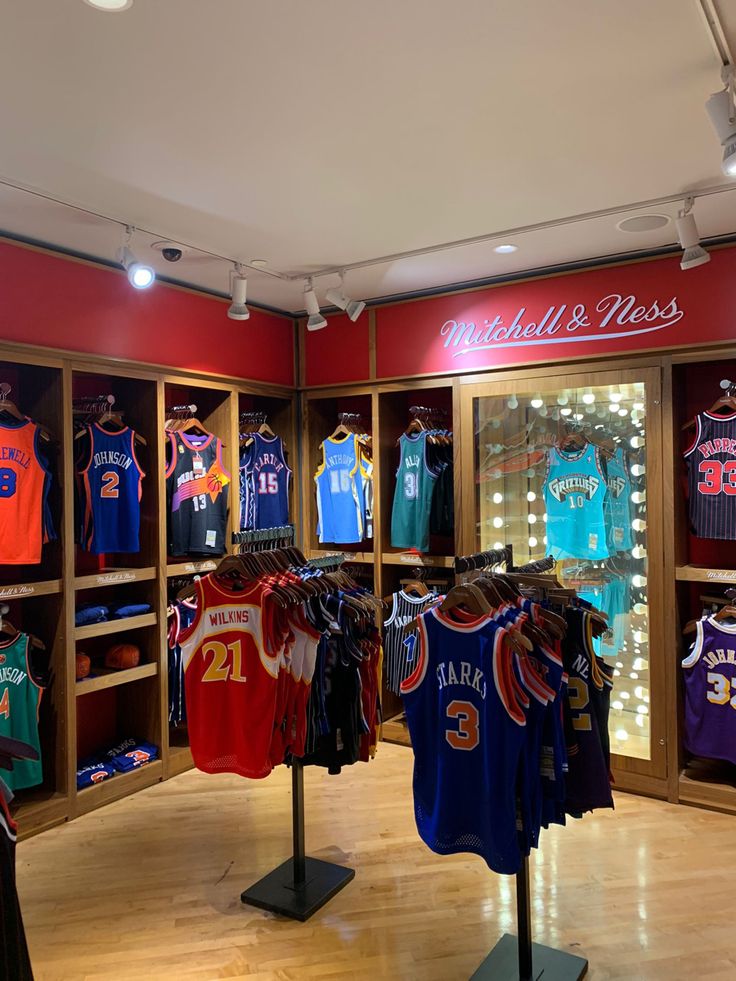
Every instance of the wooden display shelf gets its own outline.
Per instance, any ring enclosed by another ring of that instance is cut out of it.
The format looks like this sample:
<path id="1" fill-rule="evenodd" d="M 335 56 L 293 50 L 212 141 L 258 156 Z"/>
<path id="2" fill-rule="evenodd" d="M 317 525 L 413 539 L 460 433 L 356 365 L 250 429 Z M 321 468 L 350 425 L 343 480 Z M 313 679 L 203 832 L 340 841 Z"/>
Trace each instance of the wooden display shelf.
<path id="1" fill-rule="evenodd" d="M 20 583 L 4 585 L 0 585 L 0 601 L 26 598 L 36 596 L 54 594 L 61 592 L 62 586 L 62 580 L 57 579 L 43 581 Z"/>
<path id="2" fill-rule="evenodd" d="M 173 777 L 193 768 L 194 765 L 191 750 L 188 746 L 182 746 L 170 745 L 169 750 L 167 773 L 167 778 Z"/>
<path id="3" fill-rule="evenodd" d="M 373 564 L 374 560 L 374 552 L 349 551 L 340 549 L 336 547 L 331 549 L 312 549 L 307 551 L 306 558 L 321 558 L 336 554 L 340 554 L 344 555 L 346 563 L 362 563 Z"/>
<path id="4" fill-rule="evenodd" d="M 695 761 L 680 773 L 678 786 L 680 802 L 736 814 L 736 767 L 732 767 L 729 774 L 728 764 L 711 763 L 703 761 Z"/>
<path id="5" fill-rule="evenodd" d="M 403 712 L 382 723 L 381 737 L 383 741 L 400 744 L 411 747 L 411 741 L 408 728 L 406 721 L 405 715 Z"/>
<path id="6" fill-rule="evenodd" d="M 157 614 L 152 612 L 147 614 L 76 627 L 74 633 L 75 641 L 128 631 L 154 625 L 157 623 Z"/>
<path id="7" fill-rule="evenodd" d="M 692 565 L 676 566 L 676 579 L 679 581 L 729 583 L 736 585 L 736 570 L 729 569 L 709 568 Z"/>
<path id="8" fill-rule="evenodd" d="M 190 560 L 177 563 L 171 563 L 167 565 L 167 577 L 172 577 L 182 575 L 207 573 L 216 569 L 221 558 L 216 559 Z"/>
<path id="9" fill-rule="evenodd" d="M 430 555 L 408 552 L 384 552 L 382 555 L 382 560 L 384 564 L 414 567 L 443 568 L 454 568 L 454 556 L 444 556 Z"/>
<path id="10" fill-rule="evenodd" d="M 157 574 L 156 567 L 146 567 L 144 568 L 116 568 L 102 569 L 95 573 L 75 577 L 74 586 L 76 590 L 86 589 L 137 582 L 153 580 Z"/>
<path id="11" fill-rule="evenodd" d="M 145 663 L 129 669 L 120 670 L 108 669 L 100 669 L 102 673 L 76 682 L 76 695 L 80 696 L 88 693 L 129 683 L 148 677 L 155 676 L 158 672 L 158 665 L 154 663 Z"/>
<path id="12" fill-rule="evenodd" d="M 163 777 L 163 762 L 159 759 L 142 766 L 138 769 L 124 774 L 118 773 L 99 783 L 83 789 L 77 792 L 76 803 L 76 814 L 82 814 L 87 813 L 103 805 L 122 798 L 159 782 Z"/>
<path id="13" fill-rule="evenodd" d="M 68 818 L 69 801 L 66 795 L 59 793 L 31 788 L 27 790 L 18 791 L 17 806 L 12 806 L 13 817 L 18 825 L 18 839 L 22 840 L 63 822 Z"/>

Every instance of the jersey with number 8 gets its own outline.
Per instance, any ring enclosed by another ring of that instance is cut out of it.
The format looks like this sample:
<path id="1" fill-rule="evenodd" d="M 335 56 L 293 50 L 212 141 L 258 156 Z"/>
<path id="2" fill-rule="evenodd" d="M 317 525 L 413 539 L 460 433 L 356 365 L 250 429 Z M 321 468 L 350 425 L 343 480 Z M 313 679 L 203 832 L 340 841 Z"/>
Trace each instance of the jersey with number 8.
<path id="1" fill-rule="evenodd" d="M 0 422 L 0 564 L 40 563 L 43 537 L 43 517 L 44 495 L 47 484 L 48 472 L 39 453 L 39 427 L 28 419 L 19 423 Z"/>
<path id="2" fill-rule="evenodd" d="M 688 752 L 708 758 L 725 760 L 736 764 L 736 626 L 718 622 L 711 617 L 697 622 L 696 639 L 692 651 L 682 662 L 685 688 L 685 745 Z"/>
<path id="3" fill-rule="evenodd" d="M 688 466 L 690 524 L 697 537 L 736 540 L 736 413 L 721 415 L 705 412 L 695 416 L 695 437 L 684 455 Z"/>
<path id="4" fill-rule="evenodd" d="M 468 852 L 479 854 L 497 873 L 516 873 L 521 860 L 516 825 L 516 782 L 525 736 L 526 717 L 515 695 L 504 629 L 490 617 L 480 617 L 463 624 L 454 622 L 436 607 L 418 616 L 419 649 L 415 671 L 400 685 L 415 758 L 413 783 L 416 824 L 421 837 L 432 850 L 441 854 Z"/>
<path id="5" fill-rule="evenodd" d="M 271 771 L 270 750 L 273 734 L 279 669 L 281 658 L 275 647 L 267 587 L 257 583 L 242 590 L 231 590 L 208 576 L 197 581 L 197 613 L 191 624 L 180 636 L 184 672 L 188 730 L 194 763 L 201 770 L 211 773 L 229 772 L 252 778 L 265 777 Z"/>

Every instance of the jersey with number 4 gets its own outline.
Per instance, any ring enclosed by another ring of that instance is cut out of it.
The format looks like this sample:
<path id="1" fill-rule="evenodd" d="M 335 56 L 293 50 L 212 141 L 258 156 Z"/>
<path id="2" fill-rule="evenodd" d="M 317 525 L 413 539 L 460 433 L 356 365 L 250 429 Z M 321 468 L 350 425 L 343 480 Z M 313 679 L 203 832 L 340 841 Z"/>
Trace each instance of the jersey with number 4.
<path id="1" fill-rule="evenodd" d="M 718 622 L 713 617 L 699 620 L 696 626 L 696 640 L 691 653 L 682 662 L 685 690 L 685 748 L 693 755 L 736 763 L 736 625 Z"/>
<path id="2" fill-rule="evenodd" d="M 690 524 L 695 535 L 702 538 L 736 540 L 736 413 L 721 415 L 705 412 L 695 416 L 695 437 L 684 455 L 688 465 L 689 507 Z"/>
<path id="3" fill-rule="evenodd" d="M 271 770 L 270 750 L 273 734 L 281 657 L 279 653 L 270 654 L 273 633 L 266 586 L 256 583 L 241 590 L 231 590 L 208 575 L 197 582 L 197 613 L 192 623 L 180 636 L 184 674 L 188 729 L 193 760 L 198 769 L 211 773 L 229 772 L 252 778 L 265 777 Z"/>

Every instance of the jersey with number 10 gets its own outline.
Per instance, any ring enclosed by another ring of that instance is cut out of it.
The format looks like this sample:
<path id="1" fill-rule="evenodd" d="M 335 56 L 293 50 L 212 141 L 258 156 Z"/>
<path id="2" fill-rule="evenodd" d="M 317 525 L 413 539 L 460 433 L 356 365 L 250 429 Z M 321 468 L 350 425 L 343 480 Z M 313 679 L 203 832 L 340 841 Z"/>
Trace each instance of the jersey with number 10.
<path id="1" fill-rule="evenodd" d="M 556 446 L 551 447 L 548 453 L 548 466 L 544 488 L 547 518 L 548 554 L 557 559 L 584 559 L 591 560 L 609 558 L 606 518 L 607 485 L 598 450 L 593 444 L 586 443 L 580 451 L 568 452 Z"/>
<path id="2" fill-rule="evenodd" d="M 692 443 L 684 454 L 688 467 L 690 524 L 695 535 L 702 538 L 736 540 L 736 413 L 721 415 L 705 412 L 695 416 L 695 435 Z"/>

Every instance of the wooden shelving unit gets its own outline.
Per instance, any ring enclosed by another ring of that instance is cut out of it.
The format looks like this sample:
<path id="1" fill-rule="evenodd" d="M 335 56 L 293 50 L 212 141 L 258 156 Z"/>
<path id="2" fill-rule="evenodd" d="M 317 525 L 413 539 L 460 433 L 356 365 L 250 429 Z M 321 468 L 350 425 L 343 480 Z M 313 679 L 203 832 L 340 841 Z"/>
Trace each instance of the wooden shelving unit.
<path id="1" fill-rule="evenodd" d="M 147 677 L 155 676 L 158 672 L 158 664 L 154 663 L 139 664 L 134 668 L 120 670 L 100 669 L 93 675 L 76 682 L 76 694 L 79 696 L 93 692 L 140 680 Z"/>
<path id="2" fill-rule="evenodd" d="M 161 758 L 142 765 L 139 769 L 126 773 L 118 773 L 99 783 L 78 791 L 76 795 L 76 815 L 82 815 L 103 805 L 127 796 L 132 793 L 153 785 L 163 779 L 163 763 Z"/>
<path id="3" fill-rule="evenodd" d="M 216 560 L 206 559 L 204 560 L 194 560 L 190 561 L 169 563 L 166 569 L 166 573 L 169 578 L 176 576 L 195 574 L 205 574 L 215 569 L 217 564 Z"/>
<path id="4" fill-rule="evenodd" d="M 124 618 L 117 620 L 110 620 L 99 623 L 75 627 L 74 636 L 77 641 L 131 631 L 137 629 L 155 625 L 157 621 L 157 613 L 147 613 L 142 615 Z"/>
<path id="5" fill-rule="evenodd" d="M 0 586 L 0 601 L 5 602 L 21 599 L 26 599 L 31 597 L 51 595 L 61 593 L 63 584 L 61 579 L 48 580 L 36 582 L 14 583 Z"/>
<path id="6" fill-rule="evenodd" d="M 102 569 L 98 572 L 86 575 L 76 576 L 74 582 L 74 588 L 77 590 L 99 588 L 109 586 L 117 586 L 137 582 L 141 582 L 154 580 L 158 573 L 155 566 L 137 569 L 133 568 Z"/>
<path id="7" fill-rule="evenodd" d="M 337 549 L 311 549 L 307 550 L 307 558 L 320 558 L 339 553 L 344 554 L 346 562 L 353 563 L 358 563 L 373 564 L 375 560 L 374 552 L 366 552 L 345 550 Z"/>
<path id="8" fill-rule="evenodd" d="M 439 568 L 445 568 L 452 569 L 454 566 L 454 556 L 440 555 L 431 555 L 408 552 L 384 552 L 382 556 L 383 563 L 389 565 L 396 565 L 412 567 Z"/>
<path id="9" fill-rule="evenodd" d="M 685 565 L 676 567 L 675 575 L 676 581 L 693 582 L 706 582 L 736 585 L 736 569 L 729 569 L 709 568 L 692 565 Z"/>

